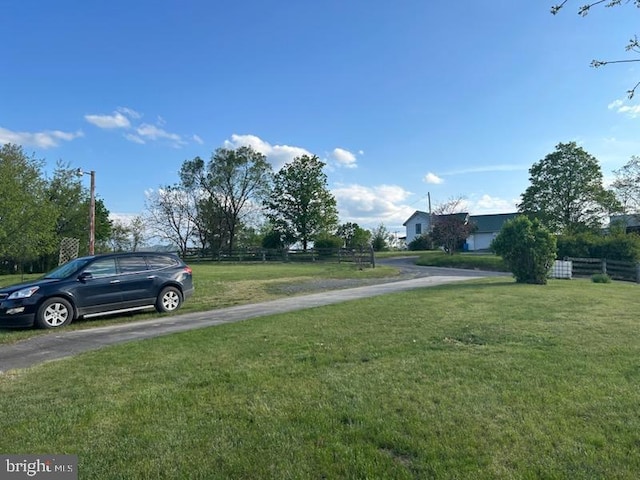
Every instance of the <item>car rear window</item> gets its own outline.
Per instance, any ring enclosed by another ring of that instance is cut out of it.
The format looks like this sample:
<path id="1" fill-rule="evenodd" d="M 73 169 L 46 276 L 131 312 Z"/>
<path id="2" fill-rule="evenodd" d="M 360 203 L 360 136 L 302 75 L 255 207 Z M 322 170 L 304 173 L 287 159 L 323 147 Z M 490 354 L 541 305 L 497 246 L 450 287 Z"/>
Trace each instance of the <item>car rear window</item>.
<path id="1" fill-rule="evenodd" d="M 147 264 L 144 256 L 123 256 L 118 259 L 119 268 L 121 273 L 126 273 L 143 271 L 147 270 Z"/>
<path id="2" fill-rule="evenodd" d="M 147 257 L 147 261 L 149 265 L 149 268 L 153 270 L 158 269 L 177 266 L 179 261 L 174 257 L 167 255 L 152 255 Z"/>

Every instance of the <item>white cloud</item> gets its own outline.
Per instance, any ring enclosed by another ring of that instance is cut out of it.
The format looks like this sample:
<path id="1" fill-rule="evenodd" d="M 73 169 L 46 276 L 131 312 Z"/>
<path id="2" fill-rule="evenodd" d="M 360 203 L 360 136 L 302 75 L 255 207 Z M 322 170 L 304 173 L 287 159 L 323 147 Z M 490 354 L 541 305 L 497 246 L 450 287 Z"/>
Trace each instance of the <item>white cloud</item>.
<path id="1" fill-rule="evenodd" d="M 617 99 L 610 103 L 607 107 L 609 110 L 613 110 L 618 108 L 624 104 L 624 101 L 619 99 Z"/>
<path id="2" fill-rule="evenodd" d="M 430 172 L 424 177 L 423 181 L 429 184 L 441 184 L 445 181 L 444 180 L 431 172 Z"/>
<path id="3" fill-rule="evenodd" d="M 137 111 L 127 107 L 118 107 L 116 111 L 121 113 L 125 115 L 131 119 L 138 119 L 142 117 L 142 114 L 138 112 Z"/>
<path id="4" fill-rule="evenodd" d="M 85 115 L 85 120 L 102 129 L 124 129 L 129 131 L 122 136 L 129 141 L 140 144 L 145 144 L 151 141 L 155 141 L 168 140 L 173 147 L 179 148 L 189 143 L 179 134 L 170 132 L 162 128 L 166 123 L 165 119 L 158 114 L 156 125 L 145 123 L 141 123 L 136 125 L 131 121 L 140 119 L 143 115 L 135 110 L 127 107 L 119 107 L 111 114 L 104 115 L 98 114 Z M 190 139 L 197 143 L 202 144 L 202 139 L 195 134 Z"/>
<path id="5" fill-rule="evenodd" d="M 230 140 L 225 140 L 224 147 L 230 149 L 235 149 L 244 146 L 249 146 L 256 151 L 265 155 L 275 170 L 279 170 L 284 164 L 289 163 L 295 158 L 304 155 L 310 156 L 314 155 L 304 148 L 285 145 L 273 145 L 254 135 L 241 135 L 233 134 Z"/>
<path id="6" fill-rule="evenodd" d="M 350 185 L 341 185 L 331 190 L 336 199 L 341 223 L 348 222 L 358 223 L 363 228 L 374 228 L 382 223 L 389 229 L 401 229 L 403 223 L 417 209 L 404 203 L 412 193 L 399 186 L 393 185 L 382 185 L 370 187 L 356 184 Z"/>
<path id="7" fill-rule="evenodd" d="M 464 208 L 472 215 L 497 214 L 500 213 L 512 213 L 517 210 L 516 206 L 520 201 L 515 199 L 509 200 L 484 194 L 478 200 L 465 200 Z"/>
<path id="8" fill-rule="evenodd" d="M 347 150 L 340 148 L 335 148 L 331 154 L 332 158 L 336 161 L 338 165 L 343 167 L 350 168 L 357 168 L 357 160 L 355 155 L 351 152 Z"/>
<path id="9" fill-rule="evenodd" d="M 136 128 L 137 135 L 143 142 L 149 140 L 157 141 L 158 140 L 169 140 L 174 148 L 180 148 L 188 143 L 183 139 L 181 135 L 169 132 L 157 126 L 144 123 Z M 136 141 L 133 137 L 129 140 Z"/>
<path id="10" fill-rule="evenodd" d="M 613 110 L 617 112 L 628 116 L 631 118 L 636 118 L 640 116 L 640 104 L 632 105 L 625 105 L 625 101 L 619 99 L 612 102 L 608 105 L 608 110 Z"/>
<path id="11" fill-rule="evenodd" d="M 89 114 L 84 117 L 86 121 L 100 128 L 106 129 L 123 128 L 127 128 L 131 126 L 129 118 L 120 112 L 117 111 L 110 115 L 105 115 Z"/>
<path id="12" fill-rule="evenodd" d="M 130 226 L 135 218 L 140 216 L 140 214 L 128 213 L 119 213 L 109 212 L 109 219 L 127 226 Z"/>
<path id="13" fill-rule="evenodd" d="M 61 141 L 70 141 L 84 136 L 83 131 L 71 132 L 66 132 L 58 130 L 50 130 L 39 132 L 19 132 L 13 131 L 0 127 L 0 145 L 10 143 L 26 146 L 32 146 L 45 149 L 55 147 L 59 145 Z"/>
<path id="14" fill-rule="evenodd" d="M 193 135 L 192 136 L 192 140 L 201 145 L 205 144 L 201 137 L 196 134 L 195 134 Z"/>
<path id="15" fill-rule="evenodd" d="M 126 133 L 125 135 L 124 133 L 124 138 L 132 142 L 140 144 L 146 144 L 145 140 L 140 137 L 140 136 L 130 133 Z"/>

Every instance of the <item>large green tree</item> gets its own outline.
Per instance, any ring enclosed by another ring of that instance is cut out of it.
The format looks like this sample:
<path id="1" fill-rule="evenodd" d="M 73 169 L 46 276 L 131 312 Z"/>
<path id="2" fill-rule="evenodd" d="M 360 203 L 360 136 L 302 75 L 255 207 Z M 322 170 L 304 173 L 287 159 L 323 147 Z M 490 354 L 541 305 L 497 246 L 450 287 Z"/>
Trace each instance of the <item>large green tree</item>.
<path id="1" fill-rule="evenodd" d="M 300 242 L 306 252 L 309 243 L 319 234 L 334 231 L 338 223 L 338 214 L 335 199 L 327 187 L 327 177 L 323 171 L 324 163 L 316 156 L 303 155 L 294 159 L 291 163 L 284 165 L 274 178 L 274 187 L 269 197 L 265 200 L 264 205 L 266 210 L 265 214 L 273 226 L 274 230 L 281 232 L 283 238 L 290 238 Z"/>
<path id="2" fill-rule="evenodd" d="M 247 145 L 236 149 L 219 148 L 212 155 L 210 160 L 207 164 L 199 157 L 184 162 L 180 172 L 181 183 L 188 189 L 198 189 L 200 197 L 199 215 L 219 215 L 223 223 L 224 231 L 220 233 L 227 241 L 228 251 L 233 249 L 236 237 L 245 217 L 258 207 L 267 196 L 270 190 L 272 178 L 272 169 L 265 156 Z M 216 220 L 207 221 L 200 219 L 199 224 L 213 226 Z"/>
<path id="3" fill-rule="evenodd" d="M 47 197 L 47 183 L 42 174 L 43 161 L 27 156 L 19 145 L 5 144 L 0 149 L 0 257 L 18 264 L 38 258 L 43 254 L 52 253 L 56 247 L 55 224 L 56 220 L 55 209 Z"/>
<path id="4" fill-rule="evenodd" d="M 518 207 L 519 212 L 539 219 L 546 228 L 555 233 L 568 233 L 600 228 L 608 215 L 622 209 L 613 192 L 603 187 L 603 177 L 598 160 L 573 142 L 557 144 L 555 151 L 533 165 L 529 171 L 531 184 L 521 196 L 522 200 Z"/>

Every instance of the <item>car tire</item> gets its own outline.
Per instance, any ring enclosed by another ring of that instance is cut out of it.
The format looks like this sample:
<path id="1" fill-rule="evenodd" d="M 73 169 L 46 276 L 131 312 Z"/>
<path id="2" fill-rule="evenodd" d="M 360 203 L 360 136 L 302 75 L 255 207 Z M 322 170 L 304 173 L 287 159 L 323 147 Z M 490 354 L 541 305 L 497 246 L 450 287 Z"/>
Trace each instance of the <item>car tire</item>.
<path id="1" fill-rule="evenodd" d="M 45 300 L 38 309 L 35 319 L 36 326 L 43 329 L 50 329 L 63 327 L 71 323 L 74 316 L 74 309 L 70 302 L 61 297 L 54 297 Z"/>
<path id="2" fill-rule="evenodd" d="M 157 299 L 156 303 L 156 307 L 157 311 L 161 313 L 165 313 L 172 312 L 176 310 L 181 306 L 183 299 L 181 291 L 175 287 L 165 287 L 160 293 Z"/>

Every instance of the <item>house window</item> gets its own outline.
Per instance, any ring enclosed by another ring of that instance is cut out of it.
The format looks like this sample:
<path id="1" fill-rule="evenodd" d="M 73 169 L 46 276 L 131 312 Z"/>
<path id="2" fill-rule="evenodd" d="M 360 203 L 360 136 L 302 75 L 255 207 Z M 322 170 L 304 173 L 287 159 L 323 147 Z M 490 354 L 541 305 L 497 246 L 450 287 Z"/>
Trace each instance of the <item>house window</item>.
<path id="1" fill-rule="evenodd" d="M 417 235 L 421 235 L 422 233 L 422 224 L 420 223 L 416 223 L 415 228 L 415 234 Z"/>

